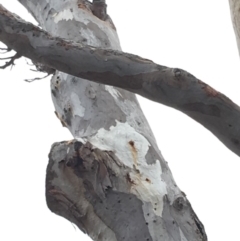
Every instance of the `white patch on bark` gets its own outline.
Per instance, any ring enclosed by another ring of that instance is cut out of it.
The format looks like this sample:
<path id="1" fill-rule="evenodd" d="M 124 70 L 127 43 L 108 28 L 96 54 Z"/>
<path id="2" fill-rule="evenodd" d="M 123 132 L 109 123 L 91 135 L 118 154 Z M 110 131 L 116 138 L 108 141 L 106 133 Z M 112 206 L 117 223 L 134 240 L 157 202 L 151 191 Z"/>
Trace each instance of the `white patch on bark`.
<path id="1" fill-rule="evenodd" d="M 160 163 L 157 159 L 154 164 L 148 164 L 145 158 L 149 148 L 150 144 L 146 138 L 142 135 L 137 132 L 127 123 L 121 123 L 116 120 L 116 126 L 111 126 L 109 131 L 102 128 L 97 132 L 97 134 L 87 139 L 94 145 L 94 146 L 102 150 L 114 151 L 116 156 L 120 159 L 122 163 L 133 170 L 129 173 L 129 177 L 131 182 L 131 193 L 135 194 L 139 198 L 144 201 L 151 203 L 154 213 L 159 216 L 162 216 L 163 204 L 163 196 L 167 193 L 166 186 L 165 182 L 161 178 L 162 171 Z"/>
<path id="2" fill-rule="evenodd" d="M 71 99 L 72 105 L 73 115 L 76 116 L 84 117 L 85 112 L 85 108 L 81 105 L 81 102 L 77 94 L 72 92 L 71 95 Z"/>
<path id="3" fill-rule="evenodd" d="M 116 89 L 114 87 L 106 85 L 105 88 L 105 90 L 109 92 L 112 96 L 113 98 L 117 99 L 118 97 L 122 97 L 121 93 Z"/>
<path id="4" fill-rule="evenodd" d="M 180 228 L 179 229 L 180 233 L 181 241 L 188 241 Z"/>
<path id="5" fill-rule="evenodd" d="M 149 141 L 152 141 L 152 143 L 156 143 L 156 141 L 151 129 L 143 114 L 141 113 L 139 109 L 139 105 L 137 105 L 137 101 L 134 101 L 134 102 L 127 99 L 124 100 L 114 99 L 117 100 L 116 103 L 124 114 L 126 115 L 127 121 L 137 132 L 144 133 Z M 160 151 L 159 154 L 160 155 L 161 155 Z"/>
<path id="6" fill-rule="evenodd" d="M 64 10 L 60 12 L 53 15 L 54 21 L 56 23 L 57 23 L 64 20 L 66 21 L 71 20 L 74 18 L 73 13 L 70 9 L 64 9 Z"/>
<path id="7" fill-rule="evenodd" d="M 139 197 L 144 201 L 146 202 L 150 202 L 152 204 L 153 212 L 158 216 L 162 216 L 163 206 L 163 197 L 166 193 L 167 195 L 166 185 L 164 181 L 162 180 L 161 176 L 162 170 L 160 164 L 160 163 L 157 159 L 155 164 L 148 165 L 147 163 L 141 167 L 137 167 L 137 170 L 141 172 L 140 173 L 136 172 L 133 172 L 128 175 L 133 183 L 131 192 L 133 193 Z"/>
<path id="8" fill-rule="evenodd" d="M 86 138 L 77 137 L 76 139 L 75 137 L 75 139 L 83 144 L 86 144 L 87 141 Z"/>

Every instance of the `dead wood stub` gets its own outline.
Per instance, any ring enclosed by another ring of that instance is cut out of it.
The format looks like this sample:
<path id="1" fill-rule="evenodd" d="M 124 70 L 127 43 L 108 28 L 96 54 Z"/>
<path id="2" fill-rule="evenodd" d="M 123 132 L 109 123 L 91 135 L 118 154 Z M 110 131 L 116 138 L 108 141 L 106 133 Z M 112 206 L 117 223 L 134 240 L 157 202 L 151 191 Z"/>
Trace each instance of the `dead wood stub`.
<path id="1" fill-rule="evenodd" d="M 46 187 L 46 195 L 48 207 L 57 214 L 66 218 L 77 225 L 80 229 L 84 231 L 88 230 L 87 226 L 90 225 L 87 220 L 96 220 L 100 219 L 103 224 L 114 232 L 118 240 L 152 240 L 142 209 L 143 202 L 133 194 L 129 193 L 129 183 L 122 176 L 112 175 L 113 172 L 121 173 L 126 177 L 129 170 L 124 166 L 120 167 L 114 162 L 113 153 L 109 153 L 105 151 L 94 149 L 90 143 L 83 144 L 77 141 L 63 142 L 54 144 L 49 155 L 49 162 L 47 170 Z"/>
<path id="2" fill-rule="evenodd" d="M 155 205 L 143 213 L 143 207 L 146 203 L 134 194 L 130 192 L 133 185 L 138 185 L 131 180 L 130 174 L 133 170 L 121 164 L 113 152 L 103 151 L 94 147 L 88 142 L 84 144 L 75 140 L 54 144 L 49 155 L 49 162 L 47 171 L 46 186 L 46 193 L 47 203 L 50 210 L 74 223 L 82 230 L 90 235 L 89 230 L 92 232 L 100 227 L 110 228 L 118 240 L 153 240 L 149 232 L 149 227 L 155 226 L 160 228 L 163 223 L 169 235 L 179 235 L 174 230 L 179 226 L 187 239 L 191 241 L 192 230 L 194 229 L 196 240 L 208 240 L 203 226 L 194 212 L 190 204 L 184 195 L 176 198 L 172 205 L 166 195 L 164 199 L 163 217 L 158 216 L 154 213 L 157 209 Z M 92 225 L 101 225 L 97 228 L 92 228 Z M 130 141 L 133 146 L 135 144 Z M 95 220 L 90 222 L 88 220 Z M 185 221 L 182 221 L 183 217 Z"/>

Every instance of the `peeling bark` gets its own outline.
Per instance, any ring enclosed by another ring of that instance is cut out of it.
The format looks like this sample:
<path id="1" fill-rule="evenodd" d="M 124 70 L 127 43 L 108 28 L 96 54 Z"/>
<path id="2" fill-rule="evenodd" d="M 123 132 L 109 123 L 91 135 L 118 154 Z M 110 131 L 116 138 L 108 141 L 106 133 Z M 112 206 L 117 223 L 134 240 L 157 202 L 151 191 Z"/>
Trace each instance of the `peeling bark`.
<path id="1" fill-rule="evenodd" d="M 132 182 L 129 177 L 134 170 L 138 176 L 141 175 L 137 171 L 122 164 L 115 154 L 110 151 L 102 151 L 94 147 L 89 143 L 83 144 L 77 141 L 69 142 L 54 143 L 49 158 L 49 163 L 47 171 L 46 191 L 48 207 L 54 212 L 62 216 L 75 223 L 83 232 L 87 233 L 95 240 L 130 240 L 137 241 L 141 240 L 146 241 L 158 240 L 165 241 L 170 240 L 175 241 L 194 240 L 207 240 L 204 228 L 191 207 L 186 197 L 183 195 L 179 197 L 171 204 L 166 194 L 163 199 L 164 206 L 162 216 L 157 215 L 153 206 L 149 203 L 141 199 L 136 195 L 132 194 L 131 191 L 137 183 Z"/>
<path id="2" fill-rule="evenodd" d="M 186 114 L 201 124 L 210 131 L 224 144 L 233 152 L 240 156 L 240 129 L 235 123 L 240 122 L 240 111 L 239 106 L 234 103 L 225 96 L 184 70 L 170 68 L 158 65 L 149 60 L 144 59 L 137 56 L 121 52 L 119 48 L 119 41 L 114 37 L 112 25 L 108 25 L 109 22 L 101 21 L 108 33 L 102 47 L 101 42 L 103 32 L 93 40 L 92 38 L 87 39 L 86 32 L 81 35 L 75 33 L 75 38 L 71 38 L 72 42 L 52 36 L 57 34 L 55 29 L 50 32 L 44 31 L 29 23 L 20 20 L 2 7 L 0 11 L 0 40 L 20 54 L 33 60 L 77 77 L 84 78 L 98 83 L 110 85 L 124 89 L 140 95 L 154 101 L 174 108 Z M 55 17 L 53 22 L 60 22 L 61 13 L 53 13 L 47 17 L 48 21 L 45 27 L 51 27 L 49 19 Z M 53 90 L 54 96 L 58 91 L 58 83 L 63 77 L 59 75 Z M 44 23 L 43 15 L 35 17 L 42 26 Z M 69 38 L 69 33 L 68 33 L 61 37 Z M 91 28 L 91 31 L 97 31 Z M 84 11 L 80 7 L 79 10 Z"/>
<path id="3" fill-rule="evenodd" d="M 64 217 L 74 223 L 94 240 L 114 240 L 121 241 L 125 240 L 184 241 L 202 241 L 207 239 L 203 225 L 198 219 L 184 193 L 177 187 L 170 170 L 157 146 L 154 136 L 133 93 L 123 90 L 125 85 L 126 89 L 146 96 L 150 95 L 151 84 L 156 76 L 160 73 L 167 76 L 175 76 L 171 85 L 173 89 L 179 87 L 179 81 L 184 81 L 178 71 L 173 72 L 165 67 L 160 66 L 136 56 L 122 53 L 117 34 L 108 17 L 104 22 L 91 12 L 92 6 L 88 1 L 64 0 L 19 0 L 27 8 L 39 23 L 43 30 L 21 20 L 1 7 L 0 12 L 0 40 L 21 54 L 47 66 L 58 69 L 51 80 L 51 87 L 52 97 L 57 116 L 63 125 L 68 128 L 76 140 L 54 144 L 51 149 L 47 171 L 46 186 L 46 196 L 48 207 L 55 213 Z M 91 82 L 82 78 L 89 78 L 105 84 L 110 84 L 123 89 Z M 146 77 L 150 74 L 151 78 L 146 82 Z M 209 93 L 216 93 L 208 88 Z M 168 90 L 162 90 L 164 94 Z"/>

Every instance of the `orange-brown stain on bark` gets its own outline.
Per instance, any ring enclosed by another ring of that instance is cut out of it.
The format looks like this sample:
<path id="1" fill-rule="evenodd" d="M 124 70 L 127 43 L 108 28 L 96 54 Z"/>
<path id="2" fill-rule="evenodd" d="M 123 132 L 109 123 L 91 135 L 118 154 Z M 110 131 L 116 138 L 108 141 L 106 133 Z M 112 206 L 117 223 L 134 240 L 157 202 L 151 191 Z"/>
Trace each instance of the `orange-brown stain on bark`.
<path id="1" fill-rule="evenodd" d="M 78 9 L 79 8 L 86 10 L 90 12 L 88 8 L 82 3 L 79 3 L 78 5 Z"/>
<path id="2" fill-rule="evenodd" d="M 214 97 L 218 96 L 218 91 L 217 91 L 205 83 L 199 80 L 198 81 L 201 86 L 202 84 L 202 89 L 204 89 L 207 94 L 208 95 Z"/>
<path id="3" fill-rule="evenodd" d="M 88 10 L 86 11 L 91 12 L 90 5 L 91 7 L 91 3 L 86 1 L 80 0 L 78 0 L 77 4 L 78 6 L 78 8 L 80 8 L 84 10 Z"/>
<path id="4" fill-rule="evenodd" d="M 207 85 L 206 86 L 205 88 L 204 88 L 207 94 L 211 96 L 216 97 L 218 94 L 218 92 L 214 89 L 211 87 Z"/>

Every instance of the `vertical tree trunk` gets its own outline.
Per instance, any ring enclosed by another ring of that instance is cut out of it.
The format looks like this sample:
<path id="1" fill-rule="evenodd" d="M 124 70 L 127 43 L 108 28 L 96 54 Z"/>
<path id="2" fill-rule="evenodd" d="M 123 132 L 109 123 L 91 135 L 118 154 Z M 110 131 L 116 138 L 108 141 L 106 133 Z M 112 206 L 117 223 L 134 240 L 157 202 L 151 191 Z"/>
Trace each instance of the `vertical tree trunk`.
<path id="1" fill-rule="evenodd" d="M 54 143 L 49 156 L 49 164 L 47 169 L 46 194 L 48 207 L 54 212 L 75 223 L 82 231 L 87 233 L 94 240 L 127 240 L 198 241 L 207 239 L 203 226 L 198 219 L 186 197 L 177 186 L 167 165 L 158 148 L 153 134 L 145 118 L 134 94 L 123 90 L 90 82 L 57 71 L 51 81 L 51 89 L 53 102 L 56 110 L 56 114 L 64 126 L 68 128 L 75 139 L 71 142 Z M 94 5 L 87 1 L 65 0 L 19 0 L 32 14 L 41 26 L 44 29 L 53 35 L 94 46 L 104 48 L 121 50 L 119 40 L 114 26 L 109 16 L 105 14 L 105 4 L 101 1 L 94 1 Z"/>

